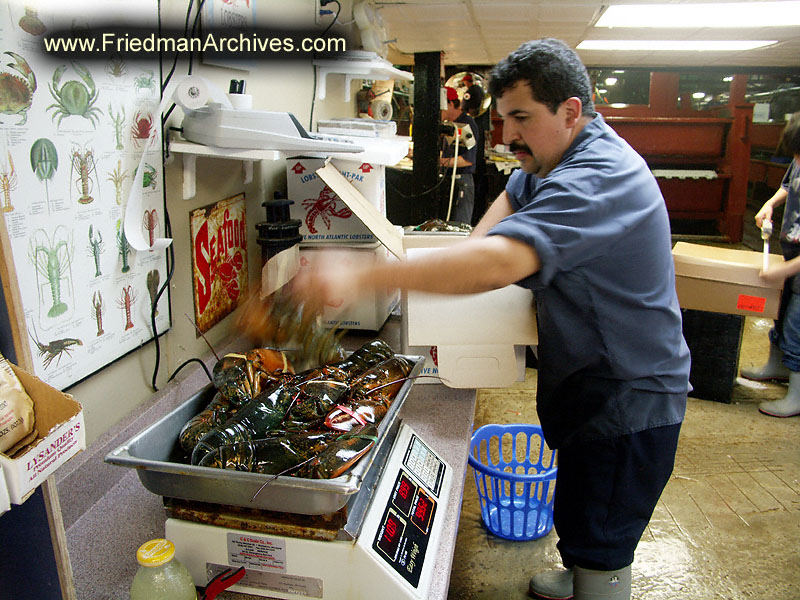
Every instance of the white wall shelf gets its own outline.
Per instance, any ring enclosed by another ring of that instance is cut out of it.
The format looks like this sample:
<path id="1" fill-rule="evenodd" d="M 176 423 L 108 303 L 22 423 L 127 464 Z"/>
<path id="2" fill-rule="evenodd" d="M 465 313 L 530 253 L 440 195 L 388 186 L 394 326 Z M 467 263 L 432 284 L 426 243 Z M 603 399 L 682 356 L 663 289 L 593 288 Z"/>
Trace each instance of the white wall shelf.
<path id="1" fill-rule="evenodd" d="M 356 79 L 379 80 L 399 79 L 413 82 L 413 74 L 396 68 L 388 61 L 380 57 L 374 52 L 355 51 L 346 53 L 334 59 L 320 59 L 312 61 L 318 72 L 317 100 L 325 100 L 327 78 L 329 74 L 345 74 L 344 99 L 348 103 L 351 99 L 351 82 Z"/>
<path id="2" fill-rule="evenodd" d="M 237 149 L 214 147 L 181 140 L 170 140 L 169 147 L 170 153 L 182 154 L 183 160 L 183 200 L 192 199 L 196 193 L 196 160 L 198 156 L 203 157 L 236 160 L 242 161 L 243 173 L 243 184 L 250 184 L 253 179 L 253 163 L 258 160 L 282 160 L 285 156 L 282 152 L 275 150 Z"/>

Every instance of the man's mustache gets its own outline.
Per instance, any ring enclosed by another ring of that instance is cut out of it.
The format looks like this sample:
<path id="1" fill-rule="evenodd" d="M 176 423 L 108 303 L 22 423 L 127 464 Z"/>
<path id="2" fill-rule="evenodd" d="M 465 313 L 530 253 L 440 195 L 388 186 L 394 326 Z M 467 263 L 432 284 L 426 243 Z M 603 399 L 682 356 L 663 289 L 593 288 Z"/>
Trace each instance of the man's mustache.
<path id="1" fill-rule="evenodd" d="M 511 153 L 522 152 L 529 153 L 527 154 L 532 154 L 529 147 L 525 144 L 520 142 L 511 142 L 509 145 L 509 149 Z"/>

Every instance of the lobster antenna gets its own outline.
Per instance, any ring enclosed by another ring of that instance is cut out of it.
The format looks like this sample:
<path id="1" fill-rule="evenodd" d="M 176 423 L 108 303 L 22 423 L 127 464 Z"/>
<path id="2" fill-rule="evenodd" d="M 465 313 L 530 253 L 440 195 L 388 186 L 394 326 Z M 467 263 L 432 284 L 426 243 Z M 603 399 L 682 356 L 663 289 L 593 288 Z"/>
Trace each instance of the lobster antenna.
<path id="1" fill-rule="evenodd" d="M 415 376 L 411 376 L 405 377 L 388 382 L 375 387 L 365 392 L 366 396 L 378 390 L 388 386 L 393 385 L 400 382 L 411 380 L 415 380 L 421 378 L 430 378 L 435 379 L 441 382 L 448 382 L 448 380 L 439 376 L 433 375 L 419 375 Z"/>
<path id="2" fill-rule="evenodd" d="M 308 463 L 317 458 L 319 454 L 315 454 L 309 458 L 272 476 L 265 481 L 254 494 L 251 499 L 252 503 L 255 499 L 267 485 L 274 481 L 279 477 L 285 474 L 298 469 Z"/>
<path id="3" fill-rule="evenodd" d="M 220 358 L 204 334 L 199 328 L 193 319 L 186 313 L 184 313 L 186 317 L 195 328 L 198 334 L 206 343 L 217 360 L 219 362 Z"/>

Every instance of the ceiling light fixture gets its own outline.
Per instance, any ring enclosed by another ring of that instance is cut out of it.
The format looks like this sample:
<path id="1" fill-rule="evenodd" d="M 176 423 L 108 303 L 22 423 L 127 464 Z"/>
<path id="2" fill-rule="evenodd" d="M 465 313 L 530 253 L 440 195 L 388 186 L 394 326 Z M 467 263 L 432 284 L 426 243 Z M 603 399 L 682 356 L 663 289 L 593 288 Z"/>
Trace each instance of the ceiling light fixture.
<path id="1" fill-rule="evenodd" d="M 604 50 L 641 51 L 669 51 L 673 52 L 688 51 L 744 51 L 759 48 L 777 43 L 777 40 L 585 40 L 577 45 L 576 50 Z"/>
<path id="2" fill-rule="evenodd" d="M 605 84 L 608 86 L 612 86 L 616 84 L 618 80 L 616 77 L 609 77 L 605 79 Z"/>
<path id="3" fill-rule="evenodd" d="M 704 4 L 609 5 L 594 27 L 684 28 L 690 25 L 697 28 L 766 27 L 774 26 L 787 27 L 800 25 L 800 1 L 749 2 Z"/>

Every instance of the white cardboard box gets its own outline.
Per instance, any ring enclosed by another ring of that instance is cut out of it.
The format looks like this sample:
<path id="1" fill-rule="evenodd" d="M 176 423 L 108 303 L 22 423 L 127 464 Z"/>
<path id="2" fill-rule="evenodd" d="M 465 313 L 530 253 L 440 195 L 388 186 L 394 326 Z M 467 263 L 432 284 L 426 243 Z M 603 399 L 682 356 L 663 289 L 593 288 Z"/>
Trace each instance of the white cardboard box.
<path id="1" fill-rule="evenodd" d="M 10 500 L 7 486 L 4 475 L 3 477 L 0 477 L 0 515 L 10 510 Z"/>
<path id="2" fill-rule="evenodd" d="M 408 346 L 437 346 L 438 370 L 446 385 L 457 388 L 506 387 L 514 383 L 519 377 L 519 356 L 524 357 L 524 346 L 538 344 L 535 310 L 531 291 L 513 285 L 486 293 L 455 296 L 409 292 L 401 296 L 402 312 L 407 323 L 403 344 Z M 317 173 L 338 195 L 396 257 L 402 258 L 415 252 L 437 251 L 426 247 L 419 236 L 404 236 L 359 193 L 330 163 L 319 169 Z M 461 236 L 439 236 L 432 234 L 431 245 L 440 247 L 463 241 Z M 407 250 L 403 240 L 413 238 L 410 242 L 415 248 Z M 514 346 L 522 346 L 521 351 Z"/>
<path id="3" fill-rule="evenodd" d="M 300 232 L 304 243 L 357 242 L 361 243 L 378 241 L 373 234 L 324 181 L 317 176 L 316 171 L 326 163 L 324 158 L 287 158 L 286 166 L 288 198 L 294 202 L 289 209 L 291 218 L 301 220 Z M 331 161 L 339 171 L 369 202 L 379 214 L 386 215 L 385 166 L 375 163 L 335 159 Z"/>
<path id="4" fill-rule="evenodd" d="M 28 446 L 26 450 L 12 459 L 0 452 L 0 464 L 4 473 L 10 499 L 13 504 L 22 504 L 32 492 L 63 464 L 80 451 L 86 448 L 84 419 L 81 405 L 70 395 L 57 390 L 12 364 L 12 368 L 34 403 L 35 425 L 38 431 L 38 437 Z"/>
<path id="5" fill-rule="evenodd" d="M 323 323 L 328 326 L 336 326 L 343 329 L 352 329 L 377 331 L 384 325 L 393 308 L 399 300 L 399 292 L 390 293 L 382 290 L 362 298 L 357 302 L 341 308 L 343 301 L 338 303 L 338 299 L 332 299 L 332 304 L 324 306 L 322 315 Z M 341 244 L 336 246 L 335 253 L 337 260 L 342 260 L 354 265 L 363 265 L 395 259 L 388 250 L 377 241 L 366 244 Z M 319 244 L 301 244 L 299 252 L 300 256 L 300 270 L 312 267 L 320 252 L 330 252 L 329 249 Z"/>

